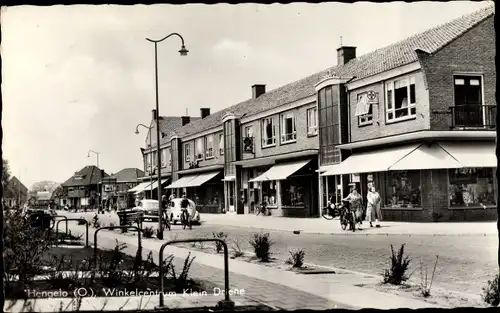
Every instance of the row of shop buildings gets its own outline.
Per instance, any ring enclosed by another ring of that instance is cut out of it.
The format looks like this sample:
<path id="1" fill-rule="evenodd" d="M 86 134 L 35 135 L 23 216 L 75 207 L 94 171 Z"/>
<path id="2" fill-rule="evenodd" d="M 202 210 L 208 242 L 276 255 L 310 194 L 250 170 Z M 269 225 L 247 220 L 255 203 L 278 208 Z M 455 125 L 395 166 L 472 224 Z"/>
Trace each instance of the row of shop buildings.
<path id="1" fill-rule="evenodd" d="M 356 56 L 356 47 L 343 46 L 336 50 L 338 65 L 268 92 L 263 84 L 252 85 L 252 97 L 248 100 L 212 114 L 208 108 L 201 108 L 201 118 L 179 117 L 160 117 L 161 165 L 156 164 L 156 136 L 146 138 L 146 147 L 141 149 L 144 158 L 145 180 L 130 191 L 139 194 L 158 187 L 155 177 L 160 169 L 162 180 L 160 184 L 168 195 L 185 193 L 196 201 L 201 212 L 251 214 L 265 198 L 274 216 L 318 217 L 330 196 L 337 200 L 348 195 L 350 185 L 354 183 L 366 199 L 367 185 L 372 182 L 381 195 L 384 219 L 406 221 L 481 220 L 496 219 L 497 188 L 496 128 L 494 7 L 489 7 L 362 56 Z"/>

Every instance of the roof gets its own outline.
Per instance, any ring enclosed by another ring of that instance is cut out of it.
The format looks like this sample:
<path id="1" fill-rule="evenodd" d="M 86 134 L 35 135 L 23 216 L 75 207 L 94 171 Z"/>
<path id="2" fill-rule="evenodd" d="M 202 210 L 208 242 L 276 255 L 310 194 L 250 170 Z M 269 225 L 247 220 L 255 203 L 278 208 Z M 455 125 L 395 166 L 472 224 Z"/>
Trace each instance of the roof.
<path id="1" fill-rule="evenodd" d="M 49 191 L 40 191 L 42 192 L 37 192 L 37 196 L 36 194 L 37 200 L 42 201 L 46 201 L 51 200 L 52 196 L 52 193 Z"/>
<path id="2" fill-rule="evenodd" d="M 419 49 L 429 53 L 434 53 L 458 38 L 466 32 L 494 14 L 494 5 L 485 8 L 461 17 L 418 34 L 412 36 L 388 46 L 358 57 L 341 66 L 333 66 L 322 71 L 265 93 L 255 99 L 250 99 L 214 113 L 205 118 L 178 128 L 175 134 L 181 138 L 190 135 L 219 126 L 223 117 L 230 112 L 238 116 L 249 116 L 295 101 L 315 95 L 315 85 L 332 72 L 341 77 L 346 78 L 355 77 L 354 81 L 384 72 L 419 60 L 415 50 Z M 170 137 L 171 133 L 167 133 Z"/>
<path id="3" fill-rule="evenodd" d="M 28 189 L 17 177 L 13 176 L 12 176 L 5 187 L 4 193 L 5 193 L 4 197 L 15 196 L 17 197 L 18 193 L 22 195 L 28 195 Z"/>
<path id="4" fill-rule="evenodd" d="M 161 144 L 168 142 L 169 134 L 182 127 L 182 117 L 172 116 L 160 116 L 160 135 L 163 134 L 168 135 L 160 139 Z M 201 119 L 200 117 L 190 117 L 190 123 L 195 121 Z M 146 144 L 149 144 L 149 137 L 150 133 L 148 131 L 148 135 L 146 137 Z M 150 124 L 150 128 L 155 126 L 155 122 L 153 119 Z M 156 136 L 154 133 L 151 141 L 156 142 Z"/>
<path id="5" fill-rule="evenodd" d="M 126 168 L 113 175 L 111 175 L 112 178 L 116 178 L 117 182 L 136 182 L 140 180 L 137 178 L 144 177 L 145 173 L 141 170 L 136 168 Z"/>
<path id="6" fill-rule="evenodd" d="M 70 178 L 65 182 L 62 185 L 66 187 L 73 186 L 82 186 L 86 185 L 99 184 L 102 179 L 101 174 L 101 170 L 95 166 L 91 165 L 89 166 L 85 166 L 84 168 L 77 172 Z M 104 173 L 104 177 L 108 177 L 108 174 Z"/>

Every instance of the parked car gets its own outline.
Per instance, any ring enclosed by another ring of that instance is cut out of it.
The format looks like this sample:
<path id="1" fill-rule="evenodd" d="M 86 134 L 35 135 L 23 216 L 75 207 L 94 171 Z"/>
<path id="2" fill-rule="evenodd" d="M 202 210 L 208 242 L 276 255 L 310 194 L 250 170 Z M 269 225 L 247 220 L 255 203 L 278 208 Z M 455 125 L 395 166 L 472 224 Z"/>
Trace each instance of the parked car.
<path id="1" fill-rule="evenodd" d="M 138 212 L 142 212 L 142 216 L 144 220 L 157 221 L 159 217 L 159 203 L 157 200 L 147 199 L 142 199 L 144 200 L 140 200 L 137 206 L 131 209 L 125 211 Z M 121 210 L 121 212 L 124 212 L 124 210 Z"/>
<path id="2" fill-rule="evenodd" d="M 181 222 L 181 202 L 184 198 L 175 198 L 170 201 L 170 203 L 167 212 L 168 215 L 172 224 L 176 224 Z M 201 220 L 199 212 L 196 211 L 196 213 L 192 221 L 194 225 L 195 224 L 200 224 L 200 220 Z M 194 201 L 188 199 L 188 200 L 192 206 L 196 207 Z M 192 215 L 192 211 L 188 211 L 189 214 Z"/>

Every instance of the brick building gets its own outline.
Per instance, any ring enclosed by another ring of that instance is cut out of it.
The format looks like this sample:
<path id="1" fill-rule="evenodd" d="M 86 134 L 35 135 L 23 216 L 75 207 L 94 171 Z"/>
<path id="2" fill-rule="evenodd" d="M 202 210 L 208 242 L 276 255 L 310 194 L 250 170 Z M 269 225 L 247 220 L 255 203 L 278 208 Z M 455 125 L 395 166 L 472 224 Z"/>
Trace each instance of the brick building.
<path id="1" fill-rule="evenodd" d="M 109 176 L 104 170 L 102 170 L 95 166 L 91 165 L 92 166 L 85 166 L 82 170 L 78 171 L 71 177 L 61 185 L 63 189 L 63 193 L 65 197 L 62 201 L 62 205 L 68 205 L 74 208 L 92 208 L 99 205 L 102 183 L 102 179 Z"/>
<path id="2" fill-rule="evenodd" d="M 496 79 L 493 20 L 494 8 L 489 7 L 357 58 L 355 47 L 340 47 L 337 52 L 337 65 L 292 83 L 267 92 L 263 84 L 252 85 L 252 98 L 212 114 L 209 109 L 201 109 L 201 119 L 172 128 L 161 147 L 170 149 L 162 160 L 168 161 L 168 176 L 171 180 L 165 189 L 179 196 L 184 192 L 196 201 L 201 212 L 228 212 L 240 214 L 252 213 L 257 205 L 266 197 L 275 216 L 317 217 L 329 196 L 342 197 L 347 195 L 350 183 L 356 183 L 366 199 L 366 184 L 373 183 L 382 195 L 384 219 L 408 220 L 491 219 L 495 214 L 497 188 L 494 173 L 496 166 L 495 145 L 496 107 L 494 83 Z"/>

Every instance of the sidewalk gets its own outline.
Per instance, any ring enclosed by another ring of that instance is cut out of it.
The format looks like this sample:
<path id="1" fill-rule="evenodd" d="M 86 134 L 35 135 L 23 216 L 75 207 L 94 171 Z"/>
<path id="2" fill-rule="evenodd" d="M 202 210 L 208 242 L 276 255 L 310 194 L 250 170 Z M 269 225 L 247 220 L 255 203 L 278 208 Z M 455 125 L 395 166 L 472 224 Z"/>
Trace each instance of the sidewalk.
<path id="1" fill-rule="evenodd" d="M 248 215 L 220 214 L 210 214 L 206 213 L 201 215 L 202 221 L 208 225 L 232 226 L 237 227 L 244 227 L 285 231 L 300 231 L 306 233 L 327 234 L 368 235 L 434 235 L 438 236 L 455 235 L 461 236 L 464 235 L 498 235 L 496 222 L 450 222 L 428 223 L 391 222 L 381 221 L 381 228 L 370 228 L 368 222 L 363 222 L 362 232 L 357 232 L 345 231 L 341 229 L 338 218 L 331 220 L 327 220 L 323 218 L 296 218 Z"/>
<path id="2" fill-rule="evenodd" d="M 434 306 L 426 302 L 364 288 L 353 286 L 353 282 L 363 283 L 368 280 L 373 281 L 372 277 L 362 277 L 352 274 L 301 275 L 286 271 L 234 259 L 230 259 L 229 264 L 230 278 L 229 276 L 230 289 L 244 289 L 247 297 L 252 300 L 280 309 L 292 310 L 299 309 L 363 308 L 393 309 L 398 308 L 426 308 Z M 173 254 L 182 262 L 189 253 L 196 258 L 189 275 L 196 278 L 210 281 L 222 287 L 224 283 L 223 267 L 224 268 L 222 255 L 214 255 L 172 246 L 166 246 L 165 255 Z M 137 236 L 125 235 L 116 232 L 102 231 L 99 234 L 99 247 L 106 248 L 114 248 L 117 239 L 120 243 L 126 243 L 128 247 L 125 252 L 134 256 L 137 246 Z M 158 252 L 163 241 L 155 239 L 143 239 L 143 249 L 145 254 L 152 252 L 156 262 L 158 262 Z M 70 225 L 72 232 L 84 233 L 85 226 Z M 93 240 L 94 229 L 90 229 L 89 239 Z"/>

